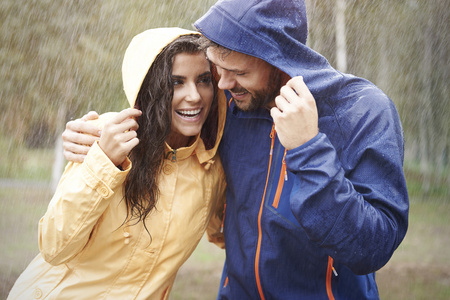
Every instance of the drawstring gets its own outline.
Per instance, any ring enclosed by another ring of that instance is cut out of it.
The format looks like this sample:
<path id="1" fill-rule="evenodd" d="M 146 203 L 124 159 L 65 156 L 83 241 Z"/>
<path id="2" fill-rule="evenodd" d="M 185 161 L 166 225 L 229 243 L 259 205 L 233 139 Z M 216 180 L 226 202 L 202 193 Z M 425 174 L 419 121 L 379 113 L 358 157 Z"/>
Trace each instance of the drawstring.
<path id="1" fill-rule="evenodd" d="M 176 156 L 176 149 L 174 150 L 172 150 L 167 153 L 166 158 L 166 159 L 170 159 L 172 162 L 176 162 L 177 161 Z"/>
<path id="2" fill-rule="evenodd" d="M 211 166 L 212 165 L 216 162 L 212 159 L 211 159 L 207 161 L 205 167 L 204 165 L 205 170 L 209 170 Z"/>

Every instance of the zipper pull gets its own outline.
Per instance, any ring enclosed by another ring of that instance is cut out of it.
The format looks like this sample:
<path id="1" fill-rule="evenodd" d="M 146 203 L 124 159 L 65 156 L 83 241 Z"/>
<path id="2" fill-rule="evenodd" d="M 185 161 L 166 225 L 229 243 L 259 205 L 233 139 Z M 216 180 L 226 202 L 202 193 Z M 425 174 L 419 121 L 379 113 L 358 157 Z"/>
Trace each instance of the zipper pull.
<path id="1" fill-rule="evenodd" d="M 272 141 L 271 143 L 270 156 L 274 155 L 273 154 L 273 149 L 276 132 L 275 129 L 275 124 L 273 123 L 270 135 L 268 136 L 270 137 Z"/>
<path id="2" fill-rule="evenodd" d="M 270 138 L 273 139 L 276 133 L 275 128 L 275 124 L 273 123 L 270 135 Z"/>

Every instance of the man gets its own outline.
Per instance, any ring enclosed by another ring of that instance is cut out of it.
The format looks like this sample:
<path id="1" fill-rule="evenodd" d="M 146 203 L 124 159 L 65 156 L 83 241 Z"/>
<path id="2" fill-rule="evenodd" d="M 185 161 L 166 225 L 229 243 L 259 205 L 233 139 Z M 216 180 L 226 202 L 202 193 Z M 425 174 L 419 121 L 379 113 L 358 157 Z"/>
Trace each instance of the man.
<path id="1" fill-rule="evenodd" d="M 408 219 L 408 197 L 403 172 L 403 134 L 398 114 L 391 100 L 373 84 L 363 79 L 338 72 L 329 65 L 326 59 L 306 46 L 307 30 L 305 3 L 299 0 L 224 0 L 216 3 L 194 26 L 207 38 L 207 56 L 215 65 L 220 76 L 219 87 L 227 90 L 231 99 L 220 153 L 228 183 L 223 232 L 225 236 L 226 256 L 218 299 L 379 299 L 374 272 L 386 264 L 406 234 Z M 67 139 L 83 126 L 82 122 L 74 122 L 66 130 L 67 149 L 77 140 Z"/>

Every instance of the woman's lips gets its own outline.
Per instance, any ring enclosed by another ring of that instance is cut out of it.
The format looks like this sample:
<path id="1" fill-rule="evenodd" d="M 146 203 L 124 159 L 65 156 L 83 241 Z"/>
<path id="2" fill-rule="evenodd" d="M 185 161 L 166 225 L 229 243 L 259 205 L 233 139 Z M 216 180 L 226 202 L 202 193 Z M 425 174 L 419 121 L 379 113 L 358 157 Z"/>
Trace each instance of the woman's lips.
<path id="1" fill-rule="evenodd" d="M 176 113 L 180 116 L 187 119 L 194 119 L 200 116 L 200 114 L 202 110 L 201 108 L 196 108 L 198 109 L 190 109 L 180 110 L 176 110 Z"/>

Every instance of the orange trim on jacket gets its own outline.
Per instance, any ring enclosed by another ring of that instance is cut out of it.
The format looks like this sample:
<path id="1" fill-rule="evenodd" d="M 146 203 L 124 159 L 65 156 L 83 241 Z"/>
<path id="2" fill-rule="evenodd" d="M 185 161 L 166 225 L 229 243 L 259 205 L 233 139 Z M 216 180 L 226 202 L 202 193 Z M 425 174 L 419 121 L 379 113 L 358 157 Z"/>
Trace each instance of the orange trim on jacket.
<path id="1" fill-rule="evenodd" d="M 261 299 L 264 300 L 265 298 L 262 290 L 261 281 L 259 274 L 259 259 L 261 248 L 262 237 L 261 222 L 262 213 L 268 182 L 271 168 L 271 164 L 276 133 L 275 128 L 275 124 L 273 124 L 272 129 L 270 134 L 271 142 L 271 146 L 269 158 L 269 163 L 263 197 L 262 199 L 258 216 L 258 240 L 256 253 L 255 260 L 255 274 L 258 291 Z"/>
<path id="2" fill-rule="evenodd" d="M 287 181 L 287 174 L 285 158 L 287 150 L 285 149 L 282 162 L 282 167 L 280 172 L 278 184 L 274 200 L 272 205 L 275 209 L 279 207 L 278 206 L 280 199 L 282 191 L 284 184 L 285 181 Z"/>
<path id="3" fill-rule="evenodd" d="M 335 299 L 332 292 L 331 281 L 332 273 L 334 269 L 333 266 L 333 257 L 332 259 L 329 255 L 328 259 L 328 263 L 326 281 L 326 288 L 328 297 L 330 300 L 334 300 Z"/>

